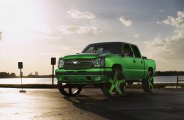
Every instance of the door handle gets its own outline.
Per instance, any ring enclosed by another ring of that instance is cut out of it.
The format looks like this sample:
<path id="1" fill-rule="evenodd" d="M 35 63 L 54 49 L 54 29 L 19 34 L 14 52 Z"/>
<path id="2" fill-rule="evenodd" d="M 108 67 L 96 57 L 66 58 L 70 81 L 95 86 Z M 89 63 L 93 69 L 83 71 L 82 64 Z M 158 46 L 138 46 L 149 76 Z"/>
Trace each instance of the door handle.
<path id="1" fill-rule="evenodd" d="M 136 60 L 133 60 L 134 63 L 136 63 Z"/>
<path id="2" fill-rule="evenodd" d="M 143 61 L 141 61 L 141 64 L 143 64 Z"/>

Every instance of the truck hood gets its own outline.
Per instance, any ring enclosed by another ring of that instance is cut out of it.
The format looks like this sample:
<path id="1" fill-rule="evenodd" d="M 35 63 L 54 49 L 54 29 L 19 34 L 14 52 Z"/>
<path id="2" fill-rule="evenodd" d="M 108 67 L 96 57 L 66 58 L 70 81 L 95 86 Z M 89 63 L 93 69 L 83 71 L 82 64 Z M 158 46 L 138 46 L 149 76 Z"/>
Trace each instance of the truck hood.
<path id="1" fill-rule="evenodd" d="M 76 59 L 89 58 L 93 58 L 104 57 L 112 53 L 101 53 L 103 54 L 95 53 L 82 53 L 73 55 L 68 55 L 62 58 L 67 59 Z"/>

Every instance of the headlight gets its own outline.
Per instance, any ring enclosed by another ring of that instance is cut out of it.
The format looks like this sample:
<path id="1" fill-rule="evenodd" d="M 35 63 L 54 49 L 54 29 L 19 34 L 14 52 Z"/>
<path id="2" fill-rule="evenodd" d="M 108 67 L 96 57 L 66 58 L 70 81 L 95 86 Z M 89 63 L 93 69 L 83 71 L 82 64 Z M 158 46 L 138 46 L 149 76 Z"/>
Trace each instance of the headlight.
<path id="1" fill-rule="evenodd" d="M 104 67 L 105 65 L 105 58 L 98 58 L 94 60 L 93 63 L 94 67 Z"/>
<path id="2" fill-rule="evenodd" d="M 58 66 L 58 68 L 63 68 L 64 64 L 64 60 L 63 59 L 59 59 Z"/>

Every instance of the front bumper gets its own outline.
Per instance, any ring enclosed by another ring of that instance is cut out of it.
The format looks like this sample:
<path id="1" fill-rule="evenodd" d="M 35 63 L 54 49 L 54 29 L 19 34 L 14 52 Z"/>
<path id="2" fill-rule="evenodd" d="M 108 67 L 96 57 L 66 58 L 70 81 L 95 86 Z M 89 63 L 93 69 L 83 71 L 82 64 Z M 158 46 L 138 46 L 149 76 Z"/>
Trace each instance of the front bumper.
<path id="1" fill-rule="evenodd" d="M 60 83 L 61 82 L 72 84 L 88 84 L 103 83 L 108 82 L 110 74 L 111 74 L 112 68 L 90 68 L 92 69 L 78 70 L 70 70 L 60 69 L 56 69 L 56 77 Z"/>

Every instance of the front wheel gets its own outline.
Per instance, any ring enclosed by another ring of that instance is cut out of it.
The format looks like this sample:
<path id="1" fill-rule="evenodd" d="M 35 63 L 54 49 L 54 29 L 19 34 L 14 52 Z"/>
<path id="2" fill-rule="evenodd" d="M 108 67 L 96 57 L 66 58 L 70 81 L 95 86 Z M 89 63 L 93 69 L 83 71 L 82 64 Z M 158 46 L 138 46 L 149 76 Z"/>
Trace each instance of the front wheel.
<path id="1" fill-rule="evenodd" d="M 81 91 L 82 89 L 82 85 L 73 85 L 60 82 L 58 82 L 58 88 L 61 94 L 65 95 L 66 96 L 74 96 L 78 95 Z"/>
<path id="2" fill-rule="evenodd" d="M 108 83 L 106 83 L 102 84 L 102 85 L 101 89 L 104 95 L 111 98 L 114 97 L 118 97 L 122 95 L 123 95 L 123 94 L 125 91 L 125 86 L 126 84 L 124 79 L 123 78 L 122 71 L 120 69 L 116 69 L 112 71 L 112 79 L 111 77 Z"/>
<path id="3" fill-rule="evenodd" d="M 142 87 L 144 91 L 148 93 L 152 92 L 153 86 L 154 83 L 152 82 L 154 81 L 153 78 L 153 73 L 150 69 L 148 72 L 147 78 L 142 80 Z"/>

